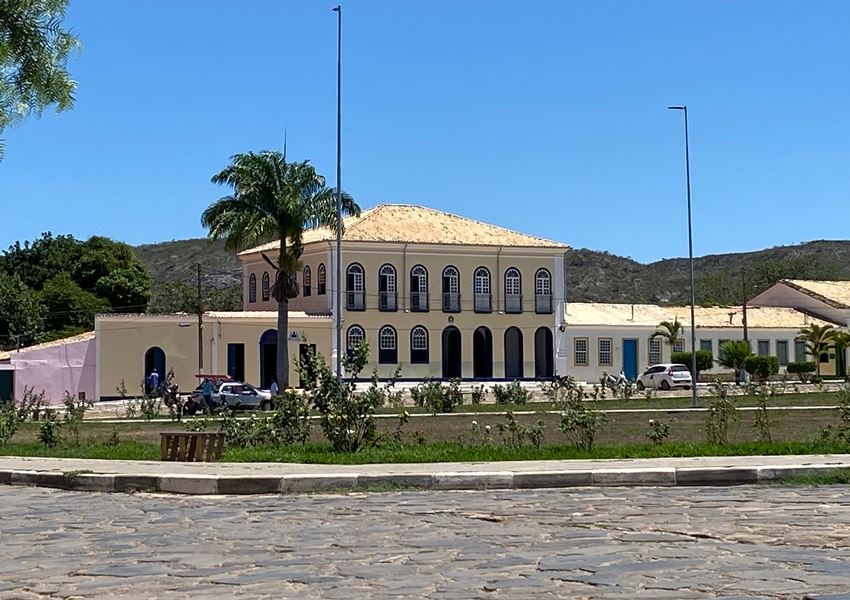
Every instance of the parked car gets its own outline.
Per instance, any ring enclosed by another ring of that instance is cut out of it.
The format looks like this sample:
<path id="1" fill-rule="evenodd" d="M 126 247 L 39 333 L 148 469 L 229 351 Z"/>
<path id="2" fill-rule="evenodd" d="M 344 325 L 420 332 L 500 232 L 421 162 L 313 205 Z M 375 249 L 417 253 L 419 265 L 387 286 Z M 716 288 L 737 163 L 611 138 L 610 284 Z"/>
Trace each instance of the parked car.
<path id="1" fill-rule="evenodd" d="M 259 390 L 251 385 L 243 382 L 231 382 L 223 382 L 219 388 L 216 396 L 219 400 L 219 405 L 231 408 L 236 408 L 237 402 L 240 408 L 250 409 L 271 410 L 272 406 L 272 401 L 270 392 L 266 390 Z"/>
<path id="2" fill-rule="evenodd" d="M 679 388 L 690 389 L 692 382 L 692 378 L 689 370 L 687 366 L 679 364 L 659 364 L 648 368 L 646 371 L 637 378 L 637 389 L 642 390 L 649 388 L 668 390 L 675 388 Z"/>
<path id="3" fill-rule="evenodd" d="M 203 393 L 203 379 L 209 379 L 213 384 L 213 389 L 212 398 L 214 399 L 218 397 L 220 385 L 225 382 L 232 381 L 229 375 L 206 375 L 202 374 L 195 376 L 202 380 L 201 382 L 190 394 L 194 401 L 200 404 L 204 404 Z"/>

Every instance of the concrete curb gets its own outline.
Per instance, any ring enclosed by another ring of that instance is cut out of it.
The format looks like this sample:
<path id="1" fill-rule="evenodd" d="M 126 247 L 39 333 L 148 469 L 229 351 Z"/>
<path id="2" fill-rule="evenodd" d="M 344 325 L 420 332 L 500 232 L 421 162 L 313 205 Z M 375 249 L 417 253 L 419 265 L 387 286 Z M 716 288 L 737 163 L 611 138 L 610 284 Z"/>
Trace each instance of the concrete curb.
<path id="1" fill-rule="evenodd" d="M 0 470 L 0 485 L 21 485 L 78 491 L 120 493 L 135 492 L 156 492 L 187 495 L 223 495 L 292 494 L 339 492 L 388 488 L 408 488 L 442 490 L 532 489 L 607 486 L 729 486 L 772 482 L 790 477 L 822 474 L 834 470 L 847 469 L 846 465 L 824 464 L 801 464 L 796 465 L 705 467 L 603 468 L 542 471 L 471 471 L 465 472 L 441 471 L 428 474 L 360 474 L 356 473 L 290 474 L 280 476 L 179 474 L 145 475 L 97 473 L 74 471 Z"/>

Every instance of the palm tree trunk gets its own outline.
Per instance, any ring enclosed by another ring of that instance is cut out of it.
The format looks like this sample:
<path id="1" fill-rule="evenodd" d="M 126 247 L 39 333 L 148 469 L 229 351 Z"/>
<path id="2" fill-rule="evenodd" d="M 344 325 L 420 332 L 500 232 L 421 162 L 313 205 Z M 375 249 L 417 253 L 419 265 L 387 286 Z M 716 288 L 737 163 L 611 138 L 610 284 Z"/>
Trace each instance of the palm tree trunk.
<path id="1" fill-rule="evenodd" d="M 289 387 L 289 366 L 288 343 L 289 332 L 288 327 L 288 299 L 278 300 L 277 341 L 276 372 L 279 389 L 281 393 Z"/>

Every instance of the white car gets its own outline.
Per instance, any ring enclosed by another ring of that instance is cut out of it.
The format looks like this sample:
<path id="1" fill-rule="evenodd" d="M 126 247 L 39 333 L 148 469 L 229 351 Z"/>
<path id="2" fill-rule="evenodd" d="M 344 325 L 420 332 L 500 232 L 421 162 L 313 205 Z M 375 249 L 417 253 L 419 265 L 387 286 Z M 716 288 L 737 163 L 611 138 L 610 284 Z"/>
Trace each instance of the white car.
<path id="1" fill-rule="evenodd" d="M 637 378 L 637 389 L 642 390 L 649 388 L 668 390 L 675 388 L 679 388 L 690 389 L 692 382 L 692 378 L 689 370 L 687 366 L 679 364 L 657 364 L 649 368 Z"/>
<path id="2" fill-rule="evenodd" d="M 221 384 L 217 394 L 219 397 L 221 406 L 226 406 L 230 408 L 236 408 L 238 400 L 238 408 L 256 410 L 254 409 L 267 410 L 271 410 L 272 404 L 271 393 L 266 390 L 258 390 L 249 384 L 241 382 L 226 382 Z"/>

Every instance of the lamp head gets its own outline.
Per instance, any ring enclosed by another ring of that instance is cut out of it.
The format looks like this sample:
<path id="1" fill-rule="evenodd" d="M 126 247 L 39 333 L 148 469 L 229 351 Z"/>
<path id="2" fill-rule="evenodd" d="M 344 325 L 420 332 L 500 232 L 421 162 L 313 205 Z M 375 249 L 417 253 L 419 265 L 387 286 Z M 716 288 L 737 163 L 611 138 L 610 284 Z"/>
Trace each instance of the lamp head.
<path id="1" fill-rule="evenodd" d="M 332 8 L 332 11 L 339 12 L 340 12 L 342 6 L 338 5 L 336 7 Z"/>
<path id="2" fill-rule="evenodd" d="M 686 110 L 686 106 L 668 106 L 668 109 L 673 110 Z"/>

